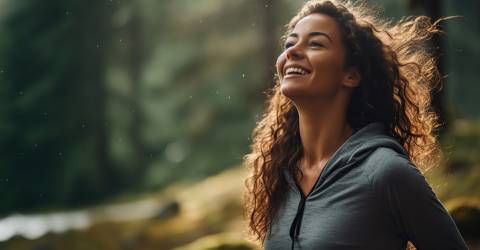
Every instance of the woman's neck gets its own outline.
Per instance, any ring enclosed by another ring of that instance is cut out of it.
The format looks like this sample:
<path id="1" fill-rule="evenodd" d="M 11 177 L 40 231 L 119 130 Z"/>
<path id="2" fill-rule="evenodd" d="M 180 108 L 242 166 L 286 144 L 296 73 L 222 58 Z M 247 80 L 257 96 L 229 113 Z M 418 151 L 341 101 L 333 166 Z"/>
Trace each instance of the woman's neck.
<path id="1" fill-rule="evenodd" d="M 353 132 L 346 119 L 346 106 L 330 104 L 332 105 L 321 105 L 318 104 L 314 105 L 297 107 L 299 115 L 299 123 L 300 135 L 303 148 L 302 166 L 310 168 L 319 165 L 323 165 L 340 146 L 351 136 Z M 325 108 L 318 108 L 320 107 L 327 107 Z"/>

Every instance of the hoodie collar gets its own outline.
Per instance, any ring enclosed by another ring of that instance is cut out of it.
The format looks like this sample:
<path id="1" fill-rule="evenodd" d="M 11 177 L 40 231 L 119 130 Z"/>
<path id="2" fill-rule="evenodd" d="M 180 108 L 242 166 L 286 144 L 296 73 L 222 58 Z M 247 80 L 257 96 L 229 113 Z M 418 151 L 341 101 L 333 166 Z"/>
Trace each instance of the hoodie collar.
<path id="1" fill-rule="evenodd" d="M 406 155 L 405 151 L 398 141 L 391 135 L 387 131 L 384 125 L 379 122 L 373 122 L 359 129 L 355 130 L 351 136 L 337 149 L 327 162 L 308 197 L 315 194 L 322 186 L 327 185 L 336 180 L 337 172 L 343 172 L 342 169 L 350 169 L 352 165 L 355 165 L 366 158 L 371 152 L 380 147 L 387 147 L 392 149 L 401 154 Z M 286 170 L 285 173 L 287 181 L 292 187 L 296 187 L 295 181 Z"/>

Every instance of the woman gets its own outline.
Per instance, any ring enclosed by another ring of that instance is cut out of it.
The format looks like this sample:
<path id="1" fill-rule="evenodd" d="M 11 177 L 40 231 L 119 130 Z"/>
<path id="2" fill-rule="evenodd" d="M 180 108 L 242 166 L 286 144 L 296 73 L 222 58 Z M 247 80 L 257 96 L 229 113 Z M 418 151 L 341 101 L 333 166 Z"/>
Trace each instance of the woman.
<path id="1" fill-rule="evenodd" d="M 247 180 L 246 208 L 250 229 L 266 249 L 405 249 L 409 240 L 418 249 L 468 249 L 453 221 L 416 166 L 424 168 L 434 164 L 439 153 L 434 131 L 438 126 L 437 118 L 430 105 L 430 91 L 440 79 L 435 62 L 425 44 L 437 30 L 427 17 L 405 19 L 394 25 L 378 20 L 365 6 L 318 1 L 309 1 L 290 22 L 284 40 L 285 46 L 277 61 L 277 81 L 269 98 L 267 110 L 253 133 L 252 152 L 245 157 L 245 162 L 253 172 Z"/>

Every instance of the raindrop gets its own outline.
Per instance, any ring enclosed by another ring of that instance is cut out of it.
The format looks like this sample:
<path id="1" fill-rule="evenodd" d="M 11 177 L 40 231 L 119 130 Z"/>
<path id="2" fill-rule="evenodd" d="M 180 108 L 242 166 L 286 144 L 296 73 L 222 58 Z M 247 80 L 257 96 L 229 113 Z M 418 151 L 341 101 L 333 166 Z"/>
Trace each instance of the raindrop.
<path id="1" fill-rule="evenodd" d="M 62 156 L 63 155 L 62 152 L 58 152 L 58 156 Z"/>
<path id="2" fill-rule="evenodd" d="M 124 41 L 121 39 L 119 39 L 119 42 L 122 43 Z"/>
<path id="3" fill-rule="evenodd" d="M 83 122 L 81 126 L 83 127 L 81 128 L 83 128 L 87 127 L 86 126 L 85 122 L 84 124 Z"/>
<path id="4" fill-rule="evenodd" d="M 4 72 L 3 68 L 1 71 L 0 69 L 0 74 L 3 74 Z"/>
<path id="5" fill-rule="evenodd" d="M 34 147 L 38 147 L 38 143 L 37 145 L 35 142 Z"/>
<path id="6" fill-rule="evenodd" d="M 44 116 L 48 116 L 48 112 L 44 112 L 43 114 Z"/>
<path id="7" fill-rule="evenodd" d="M 265 8 L 268 8 L 270 6 L 267 4 L 265 4 Z"/>
<path id="8" fill-rule="evenodd" d="M 20 90 L 19 95 L 23 95 L 23 91 L 21 91 Z"/>
<path id="9" fill-rule="evenodd" d="M 100 46 L 97 42 L 96 47 L 96 48 L 100 48 Z"/>
<path id="10" fill-rule="evenodd" d="M 9 180 L 10 179 L 6 178 L 5 181 L 8 182 Z"/>
<path id="11" fill-rule="evenodd" d="M 69 11 L 65 11 L 65 15 L 69 16 L 68 15 L 71 13 Z"/>
<path id="12" fill-rule="evenodd" d="M 190 95 L 189 98 L 192 99 L 193 97 L 194 96 Z"/>
<path id="13" fill-rule="evenodd" d="M 202 24 L 203 22 L 203 20 L 198 21 Z"/>
<path id="14" fill-rule="evenodd" d="M 243 73 L 242 76 L 242 78 L 245 78 L 246 76 L 247 75 Z"/>
<path id="15" fill-rule="evenodd" d="M 220 90 L 216 90 L 216 95 L 219 95 L 220 92 L 218 91 Z"/>
<path id="16" fill-rule="evenodd" d="M 256 23 L 254 22 L 250 25 L 253 27 L 257 26 L 256 25 Z"/>
<path id="17" fill-rule="evenodd" d="M 231 96 L 228 96 L 227 99 L 230 100 L 231 98 Z"/>

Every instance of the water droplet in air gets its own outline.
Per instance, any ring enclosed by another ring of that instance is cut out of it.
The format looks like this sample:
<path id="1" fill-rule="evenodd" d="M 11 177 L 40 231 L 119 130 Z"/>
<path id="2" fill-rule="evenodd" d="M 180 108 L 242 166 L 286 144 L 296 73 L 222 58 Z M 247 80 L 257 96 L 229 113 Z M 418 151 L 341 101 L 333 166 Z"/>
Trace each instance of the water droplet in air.
<path id="1" fill-rule="evenodd" d="M 23 95 L 23 91 L 21 91 L 20 90 L 19 95 Z"/>
<path id="2" fill-rule="evenodd" d="M 268 8 L 270 6 L 267 4 L 265 4 L 265 8 Z"/>
<path id="3" fill-rule="evenodd" d="M 245 78 L 246 76 L 247 75 L 243 73 L 242 76 L 242 78 Z"/>

